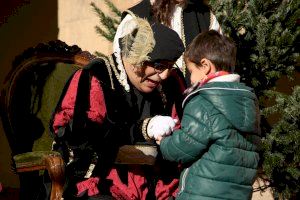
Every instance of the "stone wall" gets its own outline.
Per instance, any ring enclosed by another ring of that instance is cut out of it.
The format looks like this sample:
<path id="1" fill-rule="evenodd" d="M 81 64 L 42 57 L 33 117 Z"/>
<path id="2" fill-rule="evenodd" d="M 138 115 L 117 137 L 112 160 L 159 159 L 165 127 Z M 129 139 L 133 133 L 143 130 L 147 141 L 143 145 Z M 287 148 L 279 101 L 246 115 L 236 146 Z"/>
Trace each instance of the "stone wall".
<path id="1" fill-rule="evenodd" d="M 12 62 L 16 56 L 22 53 L 26 49 L 30 47 L 35 46 L 39 43 L 57 39 L 58 35 L 57 14 L 57 1 L 53 0 L 11 0 L 9 1 L 0 1 L 0 88 L 2 88 L 5 77 L 8 73 L 12 66 Z M 0 121 L 0 180 L 3 184 L 4 188 L 9 187 L 18 187 L 18 180 L 16 175 L 11 171 L 11 162 L 10 149 Z"/>
<path id="2" fill-rule="evenodd" d="M 108 12 L 109 10 L 106 5 L 104 0 L 58 0 L 58 23 L 59 31 L 58 38 L 63 41 L 70 45 L 76 44 L 83 49 L 93 53 L 97 51 L 107 54 L 111 53 L 112 48 L 111 43 L 97 34 L 95 30 L 95 26 L 100 24 L 99 19 L 95 12 L 90 4 L 93 1 L 96 5 L 96 6 L 108 14 L 113 14 Z M 122 11 L 135 4 L 140 0 L 110 0 L 116 7 Z"/>

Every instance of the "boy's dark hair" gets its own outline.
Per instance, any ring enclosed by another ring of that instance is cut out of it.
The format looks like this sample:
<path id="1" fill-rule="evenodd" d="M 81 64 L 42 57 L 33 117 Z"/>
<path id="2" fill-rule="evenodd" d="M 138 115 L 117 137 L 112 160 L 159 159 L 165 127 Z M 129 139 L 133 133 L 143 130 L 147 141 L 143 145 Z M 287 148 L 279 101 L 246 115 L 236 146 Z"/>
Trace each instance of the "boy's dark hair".
<path id="1" fill-rule="evenodd" d="M 231 39 L 227 37 L 222 35 L 214 30 L 208 30 L 210 31 L 203 32 L 199 34 L 193 39 L 192 43 L 188 46 L 186 51 L 184 55 L 186 59 L 198 65 L 201 65 L 200 61 L 204 58 L 209 59 L 215 66 L 219 70 L 223 70 L 233 72 L 234 70 L 236 59 L 236 48 L 235 43 Z"/>

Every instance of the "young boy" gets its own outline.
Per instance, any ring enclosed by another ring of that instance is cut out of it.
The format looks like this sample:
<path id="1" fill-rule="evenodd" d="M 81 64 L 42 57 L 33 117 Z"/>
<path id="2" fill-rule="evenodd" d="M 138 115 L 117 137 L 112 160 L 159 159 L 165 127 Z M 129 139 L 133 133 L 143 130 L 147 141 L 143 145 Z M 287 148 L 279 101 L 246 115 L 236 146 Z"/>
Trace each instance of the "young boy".
<path id="1" fill-rule="evenodd" d="M 171 136 L 163 137 L 156 137 L 158 143 L 162 154 L 165 159 L 181 163 L 184 168 L 181 174 L 179 189 L 177 196 L 177 200 L 222 199 L 235 199 L 240 200 L 247 199 L 251 199 L 252 193 L 252 185 L 255 179 L 259 160 L 258 148 L 260 140 L 259 112 L 257 99 L 252 89 L 239 82 L 240 76 L 232 73 L 234 69 L 236 57 L 236 48 L 234 43 L 228 38 L 219 34 L 218 32 L 211 30 L 207 32 L 199 34 L 188 47 L 185 53 L 185 58 L 189 72 L 191 73 L 191 81 L 194 85 L 189 91 L 182 104 L 184 111 L 180 129 L 174 131 Z"/>

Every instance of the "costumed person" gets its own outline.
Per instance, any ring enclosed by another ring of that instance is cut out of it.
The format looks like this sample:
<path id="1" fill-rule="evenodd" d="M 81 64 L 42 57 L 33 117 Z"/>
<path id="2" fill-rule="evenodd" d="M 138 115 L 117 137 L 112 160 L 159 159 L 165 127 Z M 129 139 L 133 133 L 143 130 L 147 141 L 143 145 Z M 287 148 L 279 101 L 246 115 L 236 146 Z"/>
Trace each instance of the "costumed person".
<path id="1" fill-rule="evenodd" d="M 187 90 L 187 95 L 182 104 L 184 109 L 181 124 L 181 128 L 174 131 L 171 136 L 164 137 L 160 137 L 158 141 L 162 155 L 167 160 L 179 162 L 184 169 L 181 174 L 179 189 L 176 199 L 180 200 L 213 199 L 227 199 L 246 200 L 251 199 L 252 193 L 252 186 L 256 177 L 259 160 L 260 132 L 260 117 L 257 98 L 252 89 L 239 82 L 241 76 L 233 73 L 236 59 L 236 48 L 234 43 L 228 38 L 211 29 L 210 31 L 202 33 L 194 39 L 184 54 L 186 59 L 187 67 L 191 74 L 191 82 L 196 84 Z M 160 128 L 160 126 L 154 125 L 154 128 Z"/>
<path id="2" fill-rule="evenodd" d="M 195 37 L 200 33 L 204 31 L 211 30 L 215 30 L 222 34 L 221 28 L 215 16 L 207 4 L 202 0 L 142 0 L 142 1 L 122 13 L 121 22 L 118 27 L 114 40 L 113 45 L 113 49 L 114 53 L 118 55 L 120 50 L 118 41 L 120 37 L 120 34 L 125 27 L 124 25 L 126 21 L 132 19 L 132 13 L 137 16 L 144 18 L 150 21 L 154 21 L 159 22 L 167 26 L 176 31 L 182 40 L 185 46 L 188 46 Z M 185 77 L 186 82 L 188 87 L 190 85 L 189 73 L 186 69 L 186 65 L 182 56 L 177 60 L 176 64 L 181 70 Z"/>
<path id="3" fill-rule="evenodd" d="M 138 145 L 146 147 L 155 145 L 155 139 L 159 136 L 167 135 L 173 130 L 177 120 L 167 116 L 171 114 L 179 118 L 181 114 L 180 110 L 181 96 L 184 89 L 184 78 L 178 69 L 173 68 L 175 61 L 184 53 L 184 45 L 176 32 L 160 23 L 150 23 L 144 19 L 135 17 L 125 22 L 125 26 L 119 38 L 120 51 L 117 58 L 113 55 L 96 59 L 83 69 L 76 71 L 69 81 L 54 113 L 50 125 L 55 139 L 54 150 L 61 152 L 66 163 L 66 176 L 67 180 L 63 197 L 67 199 L 124 199 L 128 200 L 167 199 L 173 197 L 178 184 L 179 174 L 177 168 L 177 163 L 164 164 L 158 152 L 155 163 L 151 165 L 115 163 L 117 158 L 120 147 Z M 153 124 L 164 124 L 163 129 L 152 129 Z M 138 156 L 137 160 L 141 157 L 140 153 L 131 157 Z M 146 153 L 145 158 L 150 156 Z"/>

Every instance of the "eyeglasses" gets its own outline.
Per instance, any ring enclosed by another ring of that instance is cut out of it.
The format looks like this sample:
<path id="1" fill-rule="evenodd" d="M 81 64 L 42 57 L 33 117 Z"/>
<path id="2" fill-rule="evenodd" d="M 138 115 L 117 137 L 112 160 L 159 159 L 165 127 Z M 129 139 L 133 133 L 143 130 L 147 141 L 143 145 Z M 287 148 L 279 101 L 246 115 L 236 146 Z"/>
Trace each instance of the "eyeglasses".
<path id="1" fill-rule="evenodd" d="M 155 72 L 160 74 L 161 73 L 166 70 L 168 69 L 172 69 L 174 64 L 176 65 L 176 64 L 172 62 L 171 64 L 171 62 L 169 63 L 165 62 L 167 63 L 157 62 L 153 62 L 155 63 L 151 63 L 153 68 L 154 68 Z"/>

